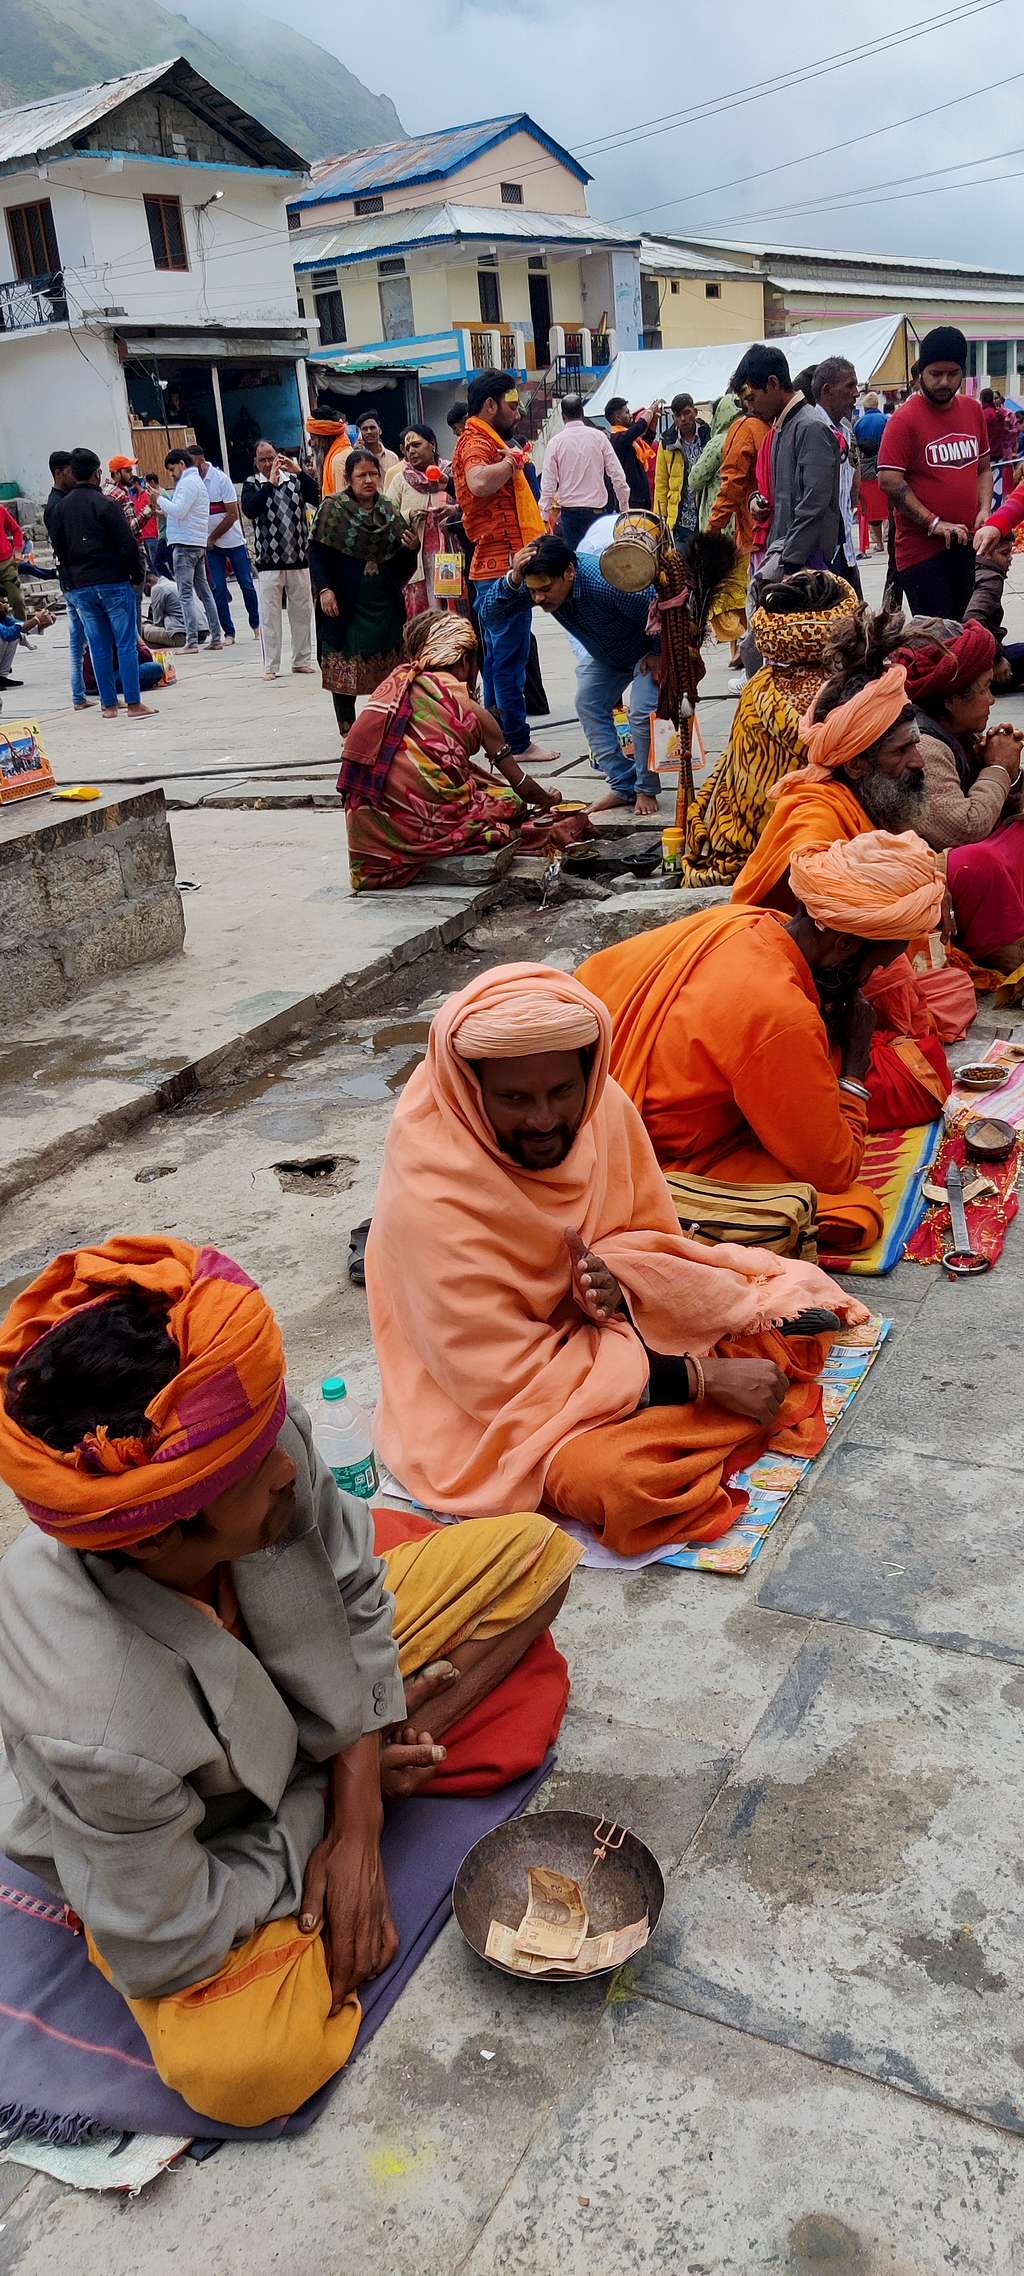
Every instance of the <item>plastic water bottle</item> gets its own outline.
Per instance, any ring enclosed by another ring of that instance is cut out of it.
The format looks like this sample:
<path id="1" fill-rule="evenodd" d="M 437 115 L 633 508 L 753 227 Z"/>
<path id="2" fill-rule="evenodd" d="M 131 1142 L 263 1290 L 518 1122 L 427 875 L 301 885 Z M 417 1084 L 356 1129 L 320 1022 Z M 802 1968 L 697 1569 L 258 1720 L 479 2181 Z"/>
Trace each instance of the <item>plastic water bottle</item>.
<path id="1" fill-rule="evenodd" d="M 379 1477 L 370 1424 L 361 1407 L 348 1394 L 345 1380 L 338 1375 L 322 1380 L 318 1397 L 311 1405 L 314 1439 L 318 1450 L 341 1490 L 368 1500 L 379 1491 Z"/>

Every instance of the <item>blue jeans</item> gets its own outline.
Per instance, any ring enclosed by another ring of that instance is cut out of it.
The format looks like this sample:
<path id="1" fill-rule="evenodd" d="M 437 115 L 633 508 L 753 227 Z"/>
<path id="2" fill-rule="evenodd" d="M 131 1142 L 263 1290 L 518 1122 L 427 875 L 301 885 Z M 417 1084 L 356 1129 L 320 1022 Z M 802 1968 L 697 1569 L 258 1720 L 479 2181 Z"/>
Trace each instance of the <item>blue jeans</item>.
<path id="1" fill-rule="evenodd" d="M 660 777 L 649 766 L 652 714 L 656 713 L 659 696 L 658 686 L 650 670 L 637 668 L 631 681 L 628 714 L 635 756 L 632 762 L 623 752 L 612 715 L 630 681 L 627 672 L 592 655 L 578 665 L 576 687 L 577 712 L 593 756 L 606 776 L 611 790 L 631 805 L 640 791 L 656 795 L 661 789 Z"/>
<path id="2" fill-rule="evenodd" d="M 88 700 L 84 677 L 84 654 L 87 643 L 86 630 L 76 607 L 77 595 L 69 590 L 66 595 L 69 632 L 69 655 L 72 701 L 75 706 L 83 705 Z"/>
<path id="3" fill-rule="evenodd" d="M 230 548 L 213 545 L 207 551 L 207 571 L 224 635 L 234 639 L 235 631 L 230 606 L 226 563 L 230 561 L 245 603 L 250 627 L 258 631 L 260 620 L 259 604 L 247 547 L 241 543 Z"/>
<path id="4" fill-rule="evenodd" d="M 117 680 L 119 676 L 128 707 L 138 706 L 140 697 L 136 595 L 135 587 L 125 582 L 76 589 L 71 596 L 89 647 L 101 703 L 106 710 L 117 709 Z M 117 677 L 114 658 L 116 646 Z"/>
<path id="5" fill-rule="evenodd" d="M 508 594 L 504 578 L 474 582 L 474 597 L 483 646 L 484 705 L 496 712 L 513 754 L 524 752 L 532 738 L 525 706 L 525 683 L 532 619 L 532 603 L 524 587 L 521 600 Z"/>
<path id="6" fill-rule="evenodd" d="M 604 505 L 592 507 L 561 507 L 560 512 L 557 533 L 566 545 L 575 552 L 583 537 L 594 521 L 606 512 Z"/>

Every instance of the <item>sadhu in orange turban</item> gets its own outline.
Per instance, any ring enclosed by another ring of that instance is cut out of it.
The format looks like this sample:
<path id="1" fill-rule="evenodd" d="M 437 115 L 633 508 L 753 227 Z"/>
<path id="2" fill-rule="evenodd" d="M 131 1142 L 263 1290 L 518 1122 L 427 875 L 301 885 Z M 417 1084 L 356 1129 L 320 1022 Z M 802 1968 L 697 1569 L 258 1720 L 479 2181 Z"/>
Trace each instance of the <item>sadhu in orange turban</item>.
<path id="1" fill-rule="evenodd" d="M 799 734 L 808 755 L 808 764 L 775 785 L 772 795 L 776 797 L 784 786 L 796 780 L 825 781 L 868 749 L 894 726 L 909 709 L 905 670 L 900 665 L 884 672 L 819 720 L 814 706 L 800 719 Z"/>
<path id="2" fill-rule="evenodd" d="M 254 1472 L 277 1441 L 286 1412 L 284 1350 L 276 1319 L 263 1294 L 239 1265 L 218 1251 L 167 1238 L 115 1238 L 95 1248 L 62 1254 L 17 1298 L 0 1330 L 0 1473 L 42 1531 L 80 1552 L 123 1549 L 197 1515 L 212 1499 Z M 148 1404 L 146 1436 L 118 1439 L 99 1426 L 66 1453 L 30 1435 L 8 1414 L 2 1392 L 16 1363 L 77 1313 L 133 1289 L 167 1305 L 166 1328 L 180 1355 L 180 1369 Z"/>
<path id="3" fill-rule="evenodd" d="M 875 830 L 846 841 L 837 841 L 793 855 L 789 874 L 792 893 L 818 925 L 856 938 L 886 941 L 904 941 L 929 934 L 938 925 L 944 894 L 944 880 L 938 857 L 915 832 L 895 834 Z"/>

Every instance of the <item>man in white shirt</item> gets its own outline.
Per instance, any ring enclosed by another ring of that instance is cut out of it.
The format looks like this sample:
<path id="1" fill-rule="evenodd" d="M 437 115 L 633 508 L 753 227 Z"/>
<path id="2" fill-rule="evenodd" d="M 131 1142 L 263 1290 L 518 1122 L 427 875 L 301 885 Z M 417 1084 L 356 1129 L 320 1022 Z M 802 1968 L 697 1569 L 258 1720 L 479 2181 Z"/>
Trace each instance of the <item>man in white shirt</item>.
<path id="1" fill-rule="evenodd" d="M 184 654 L 199 652 L 197 601 L 197 594 L 209 625 L 209 650 L 220 650 L 224 644 L 219 618 L 206 571 L 206 552 L 210 521 L 210 500 L 201 476 L 184 448 L 168 452 L 164 464 L 174 487 L 168 492 L 155 492 L 155 501 L 165 518 L 165 537 L 172 556 L 173 569 L 181 603 L 186 636 Z"/>
<path id="2" fill-rule="evenodd" d="M 546 447 L 541 484 L 540 509 L 547 521 L 557 496 L 560 505 L 559 534 L 574 551 L 592 523 L 607 510 L 608 501 L 606 484 L 610 484 L 620 512 L 629 505 L 629 488 L 624 472 L 605 432 L 584 422 L 582 398 L 568 395 L 561 403 L 563 428 Z"/>
<path id="3" fill-rule="evenodd" d="M 188 455 L 202 478 L 210 503 L 210 519 L 206 568 L 226 642 L 234 645 L 235 629 L 230 607 L 227 567 L 229 561 L 243 597 L 252 633 L 258 638 L 260 629 L 260 610 L 248 549 L 243 536 L 238 498 L 234 484 L 226 472 L 208 460 L 200 446 L 192 446 Z"/>

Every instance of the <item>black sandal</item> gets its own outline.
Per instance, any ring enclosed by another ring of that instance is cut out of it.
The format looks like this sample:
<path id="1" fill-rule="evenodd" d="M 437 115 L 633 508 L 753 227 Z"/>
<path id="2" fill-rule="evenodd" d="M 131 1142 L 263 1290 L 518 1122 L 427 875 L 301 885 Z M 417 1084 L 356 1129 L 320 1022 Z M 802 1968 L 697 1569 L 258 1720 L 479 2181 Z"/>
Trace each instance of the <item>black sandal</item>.
<path id="1" fill-rule="evenodd" d="M 839 1315 L 822 1307 L 813 1307 L 780 1324 L 780 1332 L 788 1337 L 807 1336 L 817 1336 L 840 1329 Z"/>
<path id="2" fill-rule="evenodd" d="M 365 1287 L 365 1256 L 367 1240 L 372 1222 L 369 1218 L 351 1230 L 349 1240 L 348 1276 L 351 1283 L 359 1287 Z"/>

